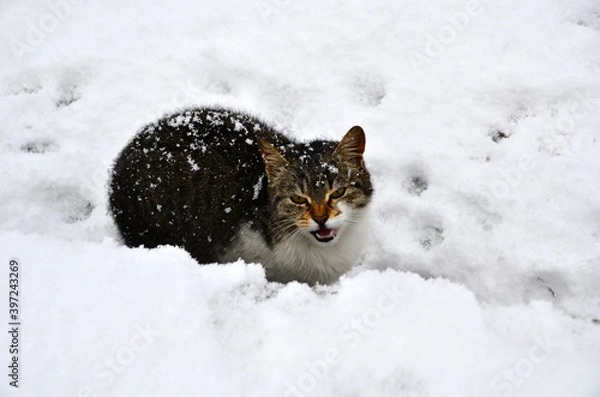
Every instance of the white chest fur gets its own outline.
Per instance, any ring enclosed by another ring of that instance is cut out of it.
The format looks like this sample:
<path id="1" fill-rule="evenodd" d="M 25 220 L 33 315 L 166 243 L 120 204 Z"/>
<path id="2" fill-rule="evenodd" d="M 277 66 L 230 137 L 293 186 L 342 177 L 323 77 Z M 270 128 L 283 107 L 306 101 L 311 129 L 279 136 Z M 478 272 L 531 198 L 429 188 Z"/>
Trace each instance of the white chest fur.
<path id="1" fill-rule="evenodd" d="M 320 242 L 308 233 L 301 233 L 295 238 L 276 245 L 274 248 L 270 248 L 259 233 L 246 226 L 241 228 L 233 245 L 220 260 L 227 263 L 241 258 L 247 262 L 260 263 L 265 267 L 268 280 L 283 282 L 287 282 L 295 280 L 312 284 L 316 283 L 325 284 L 333 283 L 342 275 L 350 270 L 359 260 L 364 247 L 368 230 L 367 210 L 353 211 L 351 222 L 344 222 L 336 239 L 326 243 Z"/>

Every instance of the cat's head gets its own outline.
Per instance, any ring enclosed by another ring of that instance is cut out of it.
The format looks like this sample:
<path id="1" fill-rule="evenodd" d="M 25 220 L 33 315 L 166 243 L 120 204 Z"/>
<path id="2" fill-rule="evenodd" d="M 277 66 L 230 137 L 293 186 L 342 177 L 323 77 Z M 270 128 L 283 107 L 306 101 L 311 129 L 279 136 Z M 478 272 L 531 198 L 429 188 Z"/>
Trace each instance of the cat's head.
<path id="1" fill-rule="evenodd" d="M 349 130 L 340 142 L 317 140 L 306 143 L 297 143 L 275 147 L 271 143 L 259 138 L 259 145 L 268 178 L 268 188 L 272 209 L 271 235 L 275 243 L 297 238 L 306 238 L 319 245 L 326 246 L 332 244 L 356 227 L 361 218 L 365 207 L 369 204 L 373 191 L 369 173 L 364 164 L 365 135 L 362 127 L 356 126 Z"/>

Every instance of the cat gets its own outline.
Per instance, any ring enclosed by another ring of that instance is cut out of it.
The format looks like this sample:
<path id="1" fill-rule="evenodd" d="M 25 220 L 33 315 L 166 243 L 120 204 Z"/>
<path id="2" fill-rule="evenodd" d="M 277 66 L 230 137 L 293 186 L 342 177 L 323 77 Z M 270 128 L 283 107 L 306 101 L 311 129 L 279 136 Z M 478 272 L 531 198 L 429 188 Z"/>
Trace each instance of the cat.
<path id="1" fill-rule="evenodd" d="M 339 142 L 316 140 L 304 143 L 294 141 L 259 119 L 248 114 L 219 107 L 189 108 L 167 116 L 142 128 L 121 152 L 114 163 L 109 184 L 109 208 L 124 243 L 129 247 L 143 246 L 150 248 L 168 244 L 184 248 L 200 263 L 228 263 L 239 259 L 264 265 L 267 280 L 284 283 L 294 281 L 310 284 L 331 284 L 352 268 L 359 259 L 365 243 L 368 226 L 368 208 L 373 192 L 370 175 L 364 164 L 365 135 L 361 126 L 352 127 Z"/>

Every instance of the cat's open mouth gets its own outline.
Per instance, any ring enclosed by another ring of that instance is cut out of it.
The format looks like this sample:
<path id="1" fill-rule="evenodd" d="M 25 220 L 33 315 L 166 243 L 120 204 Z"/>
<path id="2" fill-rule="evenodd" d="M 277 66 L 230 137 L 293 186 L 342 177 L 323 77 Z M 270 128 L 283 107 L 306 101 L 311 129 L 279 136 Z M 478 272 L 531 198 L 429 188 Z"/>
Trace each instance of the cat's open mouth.
<path id="1" fill-rule="evenodd" d="M 311 233 L 317 240 L 317 241 L 325 243 L 328 242 L 332 241 L 337 236 L 338 230 L 338 229 L 319 228 L 321 229 Z"/>

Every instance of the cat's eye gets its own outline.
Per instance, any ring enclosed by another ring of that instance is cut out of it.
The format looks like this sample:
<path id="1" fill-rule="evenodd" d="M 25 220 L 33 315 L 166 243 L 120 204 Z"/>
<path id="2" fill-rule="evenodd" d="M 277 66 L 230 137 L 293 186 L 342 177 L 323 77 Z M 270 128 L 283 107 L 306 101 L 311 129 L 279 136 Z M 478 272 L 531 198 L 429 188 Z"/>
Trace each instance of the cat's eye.
<path id="1" fill-rule="evenodd" d="M 342 197 L 346 192 L 346 188 L 344 187 L 340 188 L 339 188 L 330 194 L 329 197 L 331 199 L 338 199 Z"/>
<path id="2" fill-rule="evenodd" d="M 294 203 L 300 205 L 309 203 L 306 197 L 299 195 L 292 195 L 291 197 L 290 195 L 290 200 Z"/>

